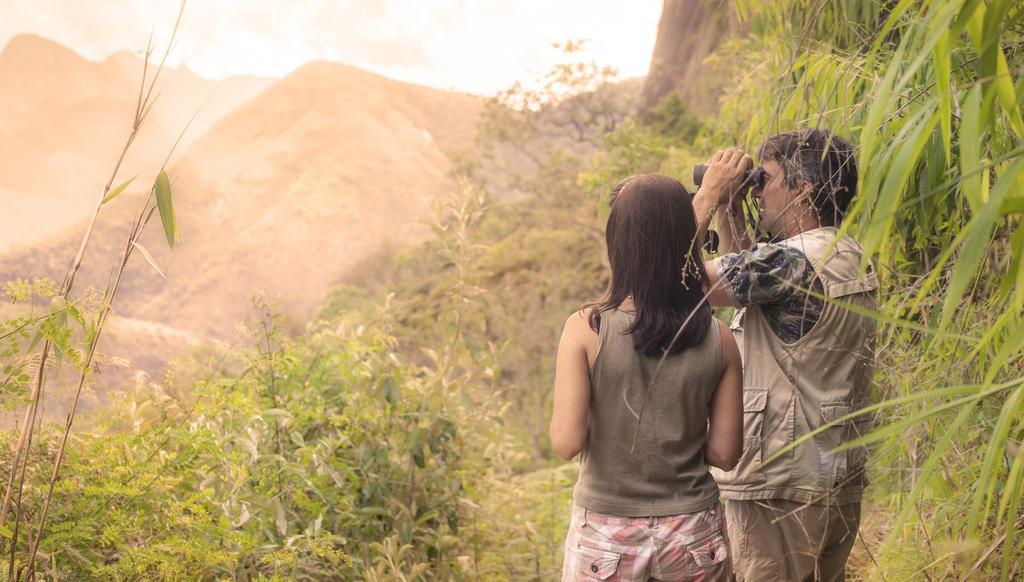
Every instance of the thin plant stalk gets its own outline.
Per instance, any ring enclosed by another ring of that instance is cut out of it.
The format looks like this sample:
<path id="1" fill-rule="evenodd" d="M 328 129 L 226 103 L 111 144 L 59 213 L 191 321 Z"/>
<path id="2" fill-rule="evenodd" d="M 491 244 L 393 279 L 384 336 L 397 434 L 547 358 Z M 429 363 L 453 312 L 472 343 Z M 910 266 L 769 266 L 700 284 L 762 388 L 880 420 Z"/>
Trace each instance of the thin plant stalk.
<path id="1" fill-rule="evenodd" d="M 92 339 L 79 379 L 74 399 L 66 420 L 65 426 L 42 509 L 34 538 L 31 544 L 28 561 L 29 569 L 28 580 L 33 580 L 35 571 L 32 566 L 40 544 L 54 489 L 65 456 L 66 446 L 87 375 L 85 371 L 91 364 L 105 322 L 112 308 L 113 300 L 124 272 L 137 242 L 156 209 L 155 203 L 139 215 L 123 252 L 121 261 L 111 289 L 104 303 L 98 318 L 96 332 Z"/>
<path id="2" fill-rule="evenodd" d="M 106 183 L 102 189 L 84 235 L 62 283 L 59 296 L 66 298 L 72 290 L 76 276 L 80 268 L 101 209 L 128 152 L 135 140 L 156 98 L 152 94 L 156 82 L 169 54 L 180 26 L 185 4 L 183 0 L 167 45 L 155 74 L 147 86 L 148 63 L 153 51 L 151 35 L 146 48 L 141 81 L 131 130 Z M 28 407 L 23 418 L 14 452 L 8 482 L 0 512 L 0 526 L 5 524 L 17 481 L 17 506 L 14 511 L 15 522 L 12 529 L 11 552 L 8 567 L 8 578 L 13 580 L 16 548 L 21 512 L 20 501 L 25 477 L 28 467 L 28 455 L 44 382 L 45 366 L 52 343 L 50 339 L 45 339 L 43 346 Z M 95 345 L 95 338 L 90 349 L 90 361 Z M 42 531 L 37 529 L 36 538 L 40 537 Z"/>

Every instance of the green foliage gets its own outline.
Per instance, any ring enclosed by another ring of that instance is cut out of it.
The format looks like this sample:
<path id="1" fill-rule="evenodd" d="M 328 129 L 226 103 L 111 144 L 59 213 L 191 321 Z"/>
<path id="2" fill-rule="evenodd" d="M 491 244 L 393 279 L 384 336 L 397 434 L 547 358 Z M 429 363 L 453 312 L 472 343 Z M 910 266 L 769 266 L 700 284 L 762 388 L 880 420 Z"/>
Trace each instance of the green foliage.
<path id="1" fill-rule="evenodd" d="M 27 402 L 39 363 L 39 355 L 32 352 L 44 341 L 50 342 L 55 356 L 50 365 L 58 371 L 65 362 L 75 371 L 83 373 L 85 356 L 82 341 L 92 341 L 96 333 L 96 297 L 90 293 L 73 303 L 58 294 L 58 284 L 47 278 L 36 278 L 31 281 L 19 279 L 5 283 L 4 295 L 14 307 L 18 315 L 0 321 L 0 403 L 6 410 L 22 406 Z"/>
<path id="2" fill-rule="evenodd" d="M 667 95 L 651 110 L 643 116 L 645 123 L 654 135 L 671 143 L 682 144 L 692 143 L 697 137 L 703 126 L 701 120 L 691 113 L 688 105 L 676 91 Z"/>
<path id="3" fill-rule="evenodd" d="M 755 34 L 730 48 L 737 60 L 754 59 L 764 64 L 722 103 L 723 114 L 711 128 L 717 142 L 739 141 L 753 148 L 768 135 L 806 125 L 823 125 L 855 139 L 861 173 L 858 195 L 845 225 L 878 263 L 885 290 L 878 368 L 879 397 L 894 400 L 878 418 L 883 428 L 873 435 L 882 457 L 874 466 L 877 494 L 894 513 L 873 574 L 884 576 L 922 570 L 934 578 L 980 576 L 1014 578 L 1017 566 L 1011 558 L 1024 552 L 1019 535 L 1022 458 L 1009 452 L 1024 436 L 1021 387 L 1006 382 L 1020 375 L 1024 320 L 1019 256 L 1022 225 L 1018 202 L 1024 181 L 1019 72 L 1023 64 L 1019 2 L 939 1 L 887 3 L 837 2 L 822 4 L 789 0 L 779 3 L 739 2 L 739 9 Z M 925 400 L 904 400 L 924 387 L 950 390 Z M 928 334 L 895 322 L 911 321 L 935 332 Z M 921 553 L 903 553 L 907 545 L 927 548 Z"/>
<path id="4" fill-rule="evenodd" d="M 321 579 L 328 577 L 379 579 L 461 579 L 503 560 L 483 556 L 496 551 L 473 531 L 481 531 L 479 506 L 489 489 L 489 467 L 506 467 L 510 448 L 502 429 L 495 383 L 500 373 L 495 350 L 479 334 L 482 324 L 474 284 L 479 247 L 471 242 L 471 233 L 486 210 L 481 196 L 466 185 L 440 213 L 436 239 L 452 276 L 442 294 L 441 339 L 430 352 L 427 367 L 410 363 L 398 350 L 387 316 L 372 324 L 351 313 L 312 323 L 300 339 L 285 338 L 273 308 L 259 303 L 246 325 L 249 349 L 222 354 L 218 367 L 193 369 L 187 377 L 170 377 L 170 383 L 189 387 L 179 398 L 159 384 L 145 384 L 117 399 L 112 409 L 69 450 L 63 477 L 53 496 L 52 525 L 40 548 L 39 567 L 73 579 L 159 579 L 232 578 Z M 48 473 L 40 462 L 29 473 L 23 506 L 32 513 L 41 505 Z M 56 432 L 38 434 L 31 455 L 51 460 Z M 7 432 L 1 449 L 9 455 L 16 433 Z M 15 293 L 27 296 L 24 282 Z"/>
<path id="5" fill-rule="evenodd" d="M 807 125 L 824 125 L 856 141 L 861 178 L 856 205 L 845 226 L 865 244 L 885 282 L 876 365 L 879 405 L 870 410 L 880 429 L 864 439 L 873 444 L 871 496 L 854 577 L 1016 578 L 1023 549 L 1021 494 L 1024 487 L 1024 387 L 1020 383 L 1024 341 L 1023 197 L 1021 6 L 1006 1 L 890 2 L 737 2 L 751 35 L 724 43 L 710 60 L 737 75 L 716 116 L 700 120 L 674 93 L 643 115 L 632 115 L 634 89 L 566 44 L 567 61 L 534 84 L 519 84 L 491 102 L 481 135 L 486 151 L 528 161 L 499 171 L 517 194 L 498 202 L 466 181 L 436 210 L 431 241 L 397 252 L 386 283 L 367 281 L 335 287 L 303 334 L 289 338 L 273 308 L 258 302 L 246 326 L 247 347 L 177 362 L 163 384 L 143 382 L 123 395 L 70 444 L 35 567 L 53 579 L 323 579 L 410 580 L 557 579 L 576 466 L 554 460 L 546 439 L 555 348 L 564 319 L 607 284 L 603 232 L 608 190 L 626 175 L 657 170 L 689 183 L 691 166 L 721 147 L 741 144 L 753 151 L 767 135 Z M 81 347 L 94 340 L 103 301 L 62 299 L 52 281 L 10 282 L 5 294 L 23 310 L 0 324 L 2 401 L 11 406 L 23 405 L 30 389 L 33 348 L 45 337 L 64 361 L 85 368 Z M 40 511 L 61 432 L 47 428 L 32 441 L 30 465 L 22 505 L 30 516 Z M 177 235 L 166 173 L 153 188 L 168 244 Z M 496 160 L 461 160 L 460 167 L 485 174 Z M 15 434 L 3 433 L 0 461 L 9 467 Z M 126 188 L 130 180 L 107 193 L 106 202 Z"/>
<path id="6" fill-rule="evenodd" d="M 132 182 L 134 181 L 135 177 L 134 177 L 127 180 L 114 188 L 103 197 L 101 203 L 105 204 L 111 201 L 129 187 Z"/>
<path id="7" fill-rule="evenodd" d="M 398 256 L 393 299 L 391 303 L 401 350 L 426 366 L 445 357 L 436 348 L 451 341 L 452 332 L 447 325 L 437 325 L 448 317 L 451 289 L 464 288 L 469 295 L 462 323 L 471 323 L 477 331 L 464 337 L 472 362 L 482 354 L 494 354 L 501 367 L 495 368 L 495 385 L 506 408 L 507 429 L 532 449 L 534 462 L 551 458 L 547 437 L 554 350 L 564 319 L 587 299 L 598 295 L 606 281 L 601 260 L 603 233 L 593 225 L 594 206 L 552 196 L 539 195 L 519 203 L 498 205 L 482 202 L 488 209 L 465 239 L 455 238 L 458 244 L 446 246 L 433 241 Z M 454 267 L 455 257 L 471 252 L 478 268 L 466 273 Z M 464 228 L 453 218 L 444 234 L 461 232 Z"/>
<path id="8" fill-rule="evenodd" d="M 181 238 L 178 229 L 172 200 L 170 182 L 166 171 L 161 171 L 155 182 L 154 189 L 154 193 L 162 224 L 169 247 L 173 247 L 175 242 Z"/>

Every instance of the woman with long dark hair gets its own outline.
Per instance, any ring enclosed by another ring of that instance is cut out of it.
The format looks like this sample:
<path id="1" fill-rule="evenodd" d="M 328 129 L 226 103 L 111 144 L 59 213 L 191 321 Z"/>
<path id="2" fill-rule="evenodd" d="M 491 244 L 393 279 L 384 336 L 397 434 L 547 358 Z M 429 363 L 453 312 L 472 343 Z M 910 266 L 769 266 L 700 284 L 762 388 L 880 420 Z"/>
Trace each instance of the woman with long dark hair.
<path id="1" fill-rule="evenodd" d="M 582 452 L 570 528 L 566 538 L 563 580 L 727 580 L 732 573 L 717 485 L 709 473 L 709 465 L 729 470 L 736 464 L 742 449 L 742 369 L 738 348 L 727 328 L 713 317 L 705 298 L 709 283 L 700 252 L 702 245 L 689 192 L 678 181 L 655 173 L 626 178 L 613 190 L 606 235 L 612 282 L 602 298 L 567 318 L 557 355 L 554 404 L 550 435 L 554 451 L 567 460 Z"/>

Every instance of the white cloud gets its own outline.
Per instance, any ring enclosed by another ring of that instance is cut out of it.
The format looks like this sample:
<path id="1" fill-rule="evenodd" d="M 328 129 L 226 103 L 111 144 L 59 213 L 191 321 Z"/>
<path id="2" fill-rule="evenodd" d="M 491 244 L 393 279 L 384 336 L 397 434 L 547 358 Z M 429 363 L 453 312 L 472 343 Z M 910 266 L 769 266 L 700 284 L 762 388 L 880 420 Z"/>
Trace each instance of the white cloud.
<path id="1" fill-rule="evenodd" d="M 170 62 L 183 63 L 204 76 L 217 78 L 238 74 L 281 77 L 309 60 L 339 61 L 402 80 L 481 93 L 493 93 L 517 80 L 541 73 L 560 58 L 549 43 L 578 38 L 590 38 L 589 48 L 599 63 L 614 66 L 626 77 L 646 74 L 654 44 L 662 0 L 611 1 L 607 0 L 388 0 L 194 0 L 187 5 L 182 32 Z M 108 0 L 104 2 L 83 2 L 76 0 L 7 0 L 0 9 L 0 45 L 19 32 L 33 32 L 56 40 L 94 59 L 119 50 L 143 48 L 153 25 L 159 39 L 165 37 L 179 7 L 176 0 Z"/>

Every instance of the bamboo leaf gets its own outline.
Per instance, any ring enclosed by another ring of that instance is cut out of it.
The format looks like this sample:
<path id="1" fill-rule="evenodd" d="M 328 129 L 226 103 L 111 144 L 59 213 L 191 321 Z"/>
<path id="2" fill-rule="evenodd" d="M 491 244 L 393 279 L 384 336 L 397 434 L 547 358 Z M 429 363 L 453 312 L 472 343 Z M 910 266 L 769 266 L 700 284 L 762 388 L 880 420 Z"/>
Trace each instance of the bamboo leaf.
<path id="1" fill-rule="evenodd" d="M 133 176 L 133 177 L 129 179 L 122 183 L 106 194 L 102 200 L 101 204 L 105 204 L 111 201 L 125 190 L 133 181 L 137 176 Z"/>
<path id="2" fill-rule="evenodd" d="M 39 343 L 43 337 L 43 334 L 41 330 L 37 330 L 33 337 L 27 350 L 27 352 L 32 352 L 36 347 Z"/>
<path id="3" fill-rule="evenodd" d="M 979 55 L 976 66 L 978 79 L 982 80 L 985 86 L 981 109 L 981 117 L 982 125 L 996 127 L 996 120 L 994 102 L 998 98 L 1004 109 L 1011 128 L 1018 137 L 1024 135 L 1024 121 L 1016 104 L 1016 94 L 1006 59 L 999 42 L 1001 35 L 1002 23 L 1009 8 L 1009 4 L 1005 2 L 981 3 L 967 24 L 967 30 Z"/>
<path id="4" fill-rule="evenodd" d="M 1011 240 L 1014 244 L 1014 255 L 1010 270 L 1006 273 L 1007 281 L 1013 281 L 1006 286 L 1013 289 L 1010 306 L 1019 313 L 1024 307 L 1024 260 L 1021 259 L 1024 257 L 1024 225 L 1021 225 Z"/>
<path id="5" fill-rule="evenodd" d="M 163 227 L 169 247 L 173 248 L 175 241 L 180 239 L 176 223 L 176 219 L 173 206 L 171 189 L 169 179 L 166 171 L 161 171 L 157 178 L 154 188 L 158 207 Z"/>
<path id="6" fill-rule="evenodd" d="M 1005 199 L 999 213 L 1005 215 L 1024 213 L 1024 197 L 1020 196 L 1013 196 Z"/>
<path id="7" fill-rule="evenodd" d="M 941 437 L 936 439 L 934 448 L 929 455 L 916 479 L 914 487 L 907 495 L 909 499 L 914 500 L 919 499 L 931 479 L 944 465 L 946 454 L 956 441 L 953 437 L 960 432 L 962 428 L 971 417 L 974 409 L 974 404 L 969 404 L 962 407 L 956 418 L 946 426 Z M 888 559 L 888 555 L 891 550 L 897 547 L 896 543 L 902 524 L 906 523 L 912 513 L 920 506 L 916 503 L 908 502 L 903 504 L 902 508 L 890 530 L 890 533 L 883 545 L 884 549 L 883 560 Z"/>
<path id="8" fill-rule="evenodd" d="M 1024 168 L 1024 159 L 1018 159 L 999 178 L 990 198 L 981 211 L 973 217 L 964 228 L 969 232 L 955 264 L 943 305 L 940 327 L 944 329 L 951 319 L 957 304 L 979 268 L 996 222 L 1005 195 L 1016 185 L 1016 177 Z"/>
<path id="9" fill-rule="evenodd" d="M 951 157 L 952 145 L 951 128 L 952 106 L 952 90 L 950 78 L 951 65 L 950 38 L 948 31 L 940 37 L 933 50 L 936 88 L 939 94 L 939 115 L 942 140 L 947 164 Z"/>
<path id="10" fill-rule="evenodd" d="M 982 191 L 981 162 L 982 133 L 981 126 L 981 86 L 975 85 L 968 92 L 961 107 L 961 120 L 958 135 L 958 141 L 960 158 L 961 192 L 965 196 L 973 214 L 977 213 L 984 202 Z"/>
<path id="11" fill-rule="evenodd" d="M 984 78 L 990 78 L 991 91 L 994 95 L 990 98 L 997 98 L 1002 106 L 1010 126 L 1018 138 L 1024 137 L 1024 120 L 1016 103 L 1016 94 L 1013 81 L 1000 40 L 1003 36 L 1003 27 L 1013 3 L 1008 0 L 996 0 L 987 4 L 984 16 L 982 35 L 984 39 L 981 58 L 985 72 Z"/>
<path id="12" fill-rule="evenodd" d="M 953 332 L 938 328 L 899 318 L 877 309 L 872 309 L 826 295 L 812 289 L 792 286 L 796 289 L 805 294 L 859 315 L 869 317 L 879 322 L 889 324 L 895 327 L 919 331 L 931 336 L 942 338 L 949 338 L 974 344 L 982 339 L 976 336 Z"/>
<path id="13" fill-rule="evenodd" d="M 157 264 L 155 260 L 145 247 L 140 243 L 133 241 L 133 246 L 138 249 L 144 258 L 160 277 L 167 281 L 167 278 Z"/>
<path id="14" fill-rule="evenodd" d="M 995 322 L 975 346 L 968 353 L 965 359 L 971 360 L 984 350 L 987 346 L 1005 330 L 1007 329 L 1012 320 L 1016 319 L 1017 313 L 1010 311 L 1006 311 L 997 318 Z"/>
<path id="15" fill-rule="evenodd" d="M 994 477 L 997 473 L 996 466 L 1002 456 L 1004 445 L 1014 424 L 1017 420 L 1018 408 L 1024 400 L 1024 387 L 1017 387 L 1003 404 L 1001 412 L 991 434 L 981 469 L 977 474 L 976 488 L 968 518 L 968 535 L 974 535 L 977 531 L 979 524 L 988 521 L 996 485 Z"/>
<path id="16" fill-rule="evenodd" d="M 921 31 L 927 34 L 925 38 L 920 51 L 910 63 L 904 67 L 903 75 L 894 87 L 896 91 L 902 91 L 917 73 L 920 68 L 932 53 L 934 48 L 941 40 L 945 36 L 949 34 L 949 29 L 965 0 L 948 1 L 934 3 L 928 13 L 933 13 L 927 30 Z"/>
<path id="17" fill-rule="evenodd" d="M 68 313 L 73 320 L 77 322 L 83 331 L 86 344 L 90 344 L 93 338 L 92 327 L 89 322 L 75 305 L 69 304 L 67 310 Z"/>
<path id="18" fill-rule="evenodd" d="M 997 48 L 997 60 L 996 77 L 994 81 L 996 93 L 1013 130 L 1018 138 L 1024 138 L 1024 119 L 1018 106 L 1016 92 L 1006 58 L 1001 48 Z"/>
<path id="19" fill-rule="evenodd" d="M 987 364 L 988 369 L 984 379 L 985 384 L 991 384 L 1002 370 L 1009 365 L 1014 358 L 1020 356 L 1024 347 L 1024 325 L 1017 325 L 1010 327 L 1009 332 L 999 349 Z"/>
<path id="20" fill-rule="evenodd" d="M 918 165 L 920 157 L 929 136 L 938 120 L 937 116 L 932 114 L 932 106 L 925 106 L 915 113 L 908 121 L 895 142 L 899 147 L 886 175 L 878 196 L 878 204 L 867 227 L 862 243 L 867 247 L 876 249 L 883 248 L 890 234 L 891 226 L 895 219 L 895 208 L 899 205 L 911 176 Z"/>
<path id="21" fill-rule="evenodd" d="M 59 331 L 63 331 L 67 329 L 67 310 L 69 305 L 66 300 L 66 298 L 60 295 L 55 295 L 51 300 L 51 312 L 53 315 L 51 319 L 56 325 Z"/>
<path id="22" fill-rule="evenodd" d="M 954 38 L 958 36 L 968 25 L 974 16 L 975 12 L 982 4 L 982 0 L 968 0 L 961 9 L 954 22 L 951 28 L 951 33 Z"/>
<path id="23" fill-rule="evenodd" d="M 937 261 L 931 272 L 925 277 L 917 294 L 914 298 L 908 311 L 912 313 L 918 311 L 922 302 L 931 291 L 941 275 L 945 272 L 943 268 L 966 238 L 969 233 L 967 229 L 960 229 L 954 238 L 950 241 Z"/>
<path id="24" fill-rule="evenodd" d="M 901 0 L 891 11 L 883 26 L 879 31 L 869 51 L 867 61 L 869 64 L 873 62 L 883 42 L 889 35 L 900 19 L 915 2 L 914 0 Z"/>
<path id="25" fill-rule="evenodd" d="M 867 163 L 875 157 L 875 144 L 879 137 L 879 133 L 883 126 L 883 121 L 893 90 L 893 85 L 897 71 L 897 67 L 889 67 L 884 78 L 877 85 L 872 95 L 871 106 L 863 123 L 860 136 L 859 166 L 864 167 L 869 167 Z M 875 193 L 865 189 L 861 188 L 854 202 L 854 211 L 863 205 L 869 209 Z M 892 59 L 902 59 L 907 40 L 903 40 Z"/>
<path id="26" fill-rule="evenodd" d="M 968 396 L 943 403 L 918 413 L 902 417 L 897 421 L 881 426 L 867 434 L 843 443 L 834 450 L 838 451 L 846 450 L 865 446 L 883 440 L 888 437 L 904 433 L 911 427 L 945 412 L 972 407 L 982 398 L 993 393 L 989 392 Z"/>
<path id="27" fill-rule="evenodd" d="M 965 394 L 970 396 L 954 401 L 961 404 L 977 398 L 984 398 L 1024 384 L 1024 379 L 1013 381 L 995 386 L 983 391 L 984 385 L 977 384 L 971 385 L 960 385 L 922 391 L 872 404 L 858 409 L 827 424 L 821 426 L 800 436 L 764 461 L 766 464 L 782 456 L 796 447 L 824 431 L 834 427 L 840 426 L 844 423 L 887 408 L 891 408 L 919 400 L 956 396 Z M 858 440 L 856 444 L 847 444 L 837 449 L 838 450 L 860 446 L 881 439 L 873 438 L 880 429 L 876 429 Z"/>
<path id="28" fill-rule="evenodd" d="M 1013 461 L 1000 504 L 1000 514 L 1007 516 L 1005 525 L 1006 533 L 1005 548 L 1014 548 L 1015 540 L 1019 527 L 1017 518 L 1022 496 L 1022 486 L 1024 486 L 1024 456 L 1016 455 Z M 1003 551 L 1001 574 L 1001 581 L 1008 581 L 1014 557 L 1014 551 Z"/>

